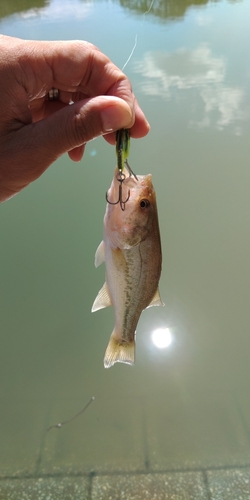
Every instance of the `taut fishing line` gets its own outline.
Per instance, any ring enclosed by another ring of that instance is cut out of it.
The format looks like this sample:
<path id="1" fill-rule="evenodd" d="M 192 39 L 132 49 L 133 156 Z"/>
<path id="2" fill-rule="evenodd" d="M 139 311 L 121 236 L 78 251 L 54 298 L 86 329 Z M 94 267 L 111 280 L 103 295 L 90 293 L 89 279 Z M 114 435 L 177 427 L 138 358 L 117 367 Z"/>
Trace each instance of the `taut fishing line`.
<path id="1" fill-rule="evenodd" d="M 138 32 L 135 36 L 135 38 L 134 45 L 130 53 L 128 58 L 122 68 L 122 72 L 123 71 L 129 62 L 132 57 L 137 45 L 138 37 Z M 144 12 L 143 17 L 141 22 L 142 26 L 145 20 L 145 17 L 151 10 L 155 1 L 156 0 L 151 0 L 151 2 L 149 8 Z"/>

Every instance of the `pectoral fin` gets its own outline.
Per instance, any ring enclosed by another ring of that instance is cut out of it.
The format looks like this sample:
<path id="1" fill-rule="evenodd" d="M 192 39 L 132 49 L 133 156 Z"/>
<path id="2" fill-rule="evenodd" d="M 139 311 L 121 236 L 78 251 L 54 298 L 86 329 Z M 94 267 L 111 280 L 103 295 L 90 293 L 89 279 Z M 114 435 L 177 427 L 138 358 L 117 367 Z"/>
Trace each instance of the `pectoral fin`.
<path id="1" fill-rule="evenodd" d="M 104 243 L 102 240 L 98 247 L 95 254 L 95 267 L 97 267 L 102 264 L 105 260 Z"/>
<path id="2" fill-rule="evenodd" d="M 146 307 L 159 306 L 163 306 L 165 305 L 162 301 L 160 296 L 159 289 L 157 289 L 155 294 L 149 305 Z"/>
<path id="3" fill-rule="evenodd" d="M 106 281 L 103 286 L 100 290 L 94 302 L 92 307 L 91 312 L 94 312 L 101 309 L 112 305 L 110 296 L 107 284 L 106 285 Z"/>

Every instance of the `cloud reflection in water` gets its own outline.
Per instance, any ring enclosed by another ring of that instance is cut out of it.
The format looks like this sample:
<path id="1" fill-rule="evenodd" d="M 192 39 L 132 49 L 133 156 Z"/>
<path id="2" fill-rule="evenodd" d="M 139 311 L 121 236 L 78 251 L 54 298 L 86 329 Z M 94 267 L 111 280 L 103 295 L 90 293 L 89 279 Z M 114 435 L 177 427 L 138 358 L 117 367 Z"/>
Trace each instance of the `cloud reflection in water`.
<path id="1" fill-rule="evenodd" d="M 226 62 L 223 57 L 214 57 L 211 52 L 210 48 L 206 45 L 202 45 L 196 49 L 190 50 L 183 48 L 171 53 L 164 51 L 147 52 L 142 61 L 137 62 L 134 66 L 135 71 L 141 73 L 145 79 L 142 85 L 142 90 L 146 95 L 159 96 L 168 100 L 174 97 L 176 92 L 187 91 L 193 89 L 197 92 L 193 101 L 189 92 L 185 97 L 195 105 L 198 99 L 201 103 L 203 116 L 201 120 L 192 120 L 189 117 L 189 126 L 206 127 L 214 125 L 217 129 L 221 130 L 233 123 L 237 122 L 246 118 L 243 101 L 245 96 L 243 88 L 236 85 L 228 85 L 225 83 L 226 77 Z M 239 127 L 237 127 L 234 132 L 239 133 Z"/>
<path id="2" fill-rule="evenodd" d="M 79 0 L 64 0 L 63 5 L 61 0 L 52 0 L 42 8 L 32 8 L 20 13 L 19 16 L 25 19 L 30 19 L 38 17 L 40 19 L 48 19 L 52 22 L 74 18 L 79 19 L 85 18 L 92 10 L 93 6 L 93 0 L 90 0 L 83 3 Z"/>

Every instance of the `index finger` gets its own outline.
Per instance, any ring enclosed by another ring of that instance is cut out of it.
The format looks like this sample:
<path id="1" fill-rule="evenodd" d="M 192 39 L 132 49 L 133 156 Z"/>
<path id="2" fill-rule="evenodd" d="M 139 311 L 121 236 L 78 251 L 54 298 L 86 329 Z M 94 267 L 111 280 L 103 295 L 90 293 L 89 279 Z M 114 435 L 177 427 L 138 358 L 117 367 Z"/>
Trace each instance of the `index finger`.
<path id="1" fill-rule="evenodd" d="M 34 99 L 44 98 L 52 87 L 59 89 L 65 103 L 76 100 L 84 99 L 101 95 L 107 95 L 122 98 L 129 106 L 132 114 L 131 137 L 142 137 L 147 134 L 149 127 L 148 123 L 142 111 L 136 103 L 132 90 L 130 82 L 124 73 L 110 61 L 110 59 L 91 43 L 83 41 L 61 41 L 57 42 L 35 41 L 31 42 L 10 37 L 1 37 L 2 41 L 6 41 L 7 47 L 18 45 L 18 49 L 15 53 L 18 60 L 22 86 L 25 90 L 28 102 Z"/>

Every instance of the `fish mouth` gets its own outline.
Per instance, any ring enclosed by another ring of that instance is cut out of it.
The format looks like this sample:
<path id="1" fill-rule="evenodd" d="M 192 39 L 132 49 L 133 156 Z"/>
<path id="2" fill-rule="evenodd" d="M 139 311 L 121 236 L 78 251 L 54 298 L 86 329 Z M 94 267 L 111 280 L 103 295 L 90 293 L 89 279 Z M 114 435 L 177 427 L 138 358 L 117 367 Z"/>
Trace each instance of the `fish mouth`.
<path id="1" fill-rule="evenodd" d="M 129 167 L 124 166 L 124 168 L 121 172 L 116 166 L 114 173 L 113 181 L 106 195 L 106 199 L 109 204 L 114 206 L 119 205 L 123 212 L 126 205 L 129 201 L 133 200 L 140 195 L 145 192 L 144 196 L 150 196 L 154 191 L 152 183 L 152 174 L 142 175 L 135 175 Z"/>
<path id="2" fill-rule="evenodd" d="M 129 189 L 130 193 L 130 197 L 134 198 L 134 196 L 150 196 L 154 191 L 154 189 L 152 183 L 152 177 L 151 173 L 146 175 L 138 175 L 136 180 L 135 178 L 131 176 L 127 177 L 126 178 L 123 183 L 124 186 Z"/>
<path id="3" fill-rule="evenodd" d="M 132 171 L 131 169 L 129 172 L 128 168 L 124 167 L 124 171 L 125 177 L 124 184 L 129 188 L 135 188 L 139 186 L 145 186 L 152 187 L 152 174 L 140 175 L 135 175 Z"/>

